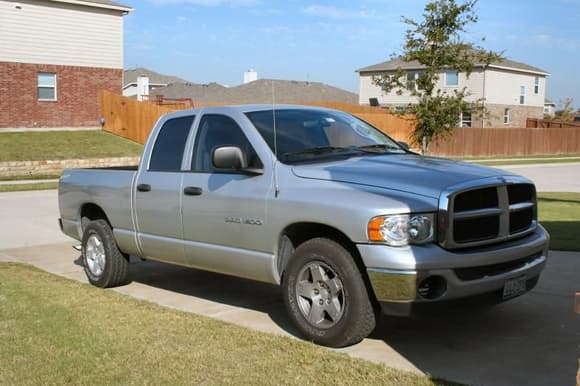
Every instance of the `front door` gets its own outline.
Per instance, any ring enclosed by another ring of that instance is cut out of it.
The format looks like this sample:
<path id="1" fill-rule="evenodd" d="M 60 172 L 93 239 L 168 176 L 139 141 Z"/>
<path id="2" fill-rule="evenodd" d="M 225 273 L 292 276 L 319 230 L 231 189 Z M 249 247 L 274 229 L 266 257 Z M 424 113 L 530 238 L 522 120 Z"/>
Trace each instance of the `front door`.
<path id="1" fill-rule="evenodd" d="M 239 125 L 229 116 L 218 114 L 206 114 L 200 118 L 192 163 L 192 172 L 184 175 L 183 218 L 183 229 L 187 261 L 190 265 L 209 270 L 257 279 L 271 277 L 272 251 L 268 251 L 268 244 L 263 237 L 266 224 L 266 208 L 267 198 L 272 189 L 272 177 L 267 173 L 260 175 L 249 175 L 230 170 L 217 169 L 211 164 L 212 150 L 220 146 L 239 146 L 247 156 L 249 167 L 258 169 L 263 168 L 263 164 Z"/>

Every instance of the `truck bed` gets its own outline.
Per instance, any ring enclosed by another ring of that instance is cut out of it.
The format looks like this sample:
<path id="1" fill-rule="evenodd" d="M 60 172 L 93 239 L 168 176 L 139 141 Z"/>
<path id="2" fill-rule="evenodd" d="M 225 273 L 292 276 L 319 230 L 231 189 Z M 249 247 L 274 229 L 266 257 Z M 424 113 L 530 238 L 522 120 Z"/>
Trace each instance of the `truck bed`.
<path id="1" fill-rule="evenodd" d="M 129 230 L 134 230 L 131 211 L 132 205 L 132 191 L 133 181 L 137 173 L 137 166 L 124 166 L 120 167 L 91 168 L 83 169 L 65 169 L 59 183 L 59 206 L 65 234 L 80 240 L 80 223 L 83 209 L 87 203 L 98 205 L 107 215 L 109 221 L 114 228 Z"/>

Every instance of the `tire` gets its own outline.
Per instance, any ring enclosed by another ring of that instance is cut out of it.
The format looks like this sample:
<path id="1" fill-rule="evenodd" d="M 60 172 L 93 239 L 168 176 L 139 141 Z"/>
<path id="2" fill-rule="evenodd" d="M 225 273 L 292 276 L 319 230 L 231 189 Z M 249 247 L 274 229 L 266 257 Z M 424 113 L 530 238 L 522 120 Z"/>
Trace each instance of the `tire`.
<path id="1" fill-rule="evenodd" d="M 360 271 L 355 262 L 351 253 L 338 243 L 327 238 L 314 238 L 300 245 L 289 262 L 283 276 L 283 295 L 285 304 L 290 317 L 297 328 L 307 339 L 321 345 L 332 347 L 342 347 L 352 345 L 359 342 L 366 337 L 374 330 L 376 323 L 376 315 Z"/>
<path id="2" fill-rule="evenodd" d="M 84 231 L 82 241 L 82 260 L 85 273 L 90 283 L 98 287 L 105 288 L 118 286 L 126 282 L 128 271 L 128 258 L 119 250 L 110 227 L 108 223 L 104 220 L 96 220 L 88 223 Z"/>

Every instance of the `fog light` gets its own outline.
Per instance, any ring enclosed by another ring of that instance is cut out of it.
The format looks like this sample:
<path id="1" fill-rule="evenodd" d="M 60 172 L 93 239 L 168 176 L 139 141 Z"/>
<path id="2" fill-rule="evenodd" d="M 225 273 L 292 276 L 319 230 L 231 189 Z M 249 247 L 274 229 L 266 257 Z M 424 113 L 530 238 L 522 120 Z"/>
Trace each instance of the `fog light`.
<path id="1" fill-rule="evenodd" d="M 418 292 L 420 296 L 426 299 L 433 300 L 439 298 L 445 294 L 447 287 L 446 281 L 443 277 L 439 276 L 431 276 L 421 281 L 418 288 Z"/>

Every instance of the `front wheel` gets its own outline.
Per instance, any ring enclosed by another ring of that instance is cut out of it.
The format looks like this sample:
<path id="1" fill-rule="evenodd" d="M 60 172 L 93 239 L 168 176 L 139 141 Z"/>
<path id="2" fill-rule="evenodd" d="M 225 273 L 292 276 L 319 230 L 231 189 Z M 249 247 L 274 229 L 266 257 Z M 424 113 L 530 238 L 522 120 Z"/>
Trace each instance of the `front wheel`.
<path id="1" fill-rule="evenodd" d="M 128 272 L 128 259 L 119 249 L 116 243 L 111 229 L 108 223 L 104 220 L 96 220 L 88 223 L 84 230 L 82 241 L 82 259 L 85 273 L 90 283 L 96 286 L 104 288 L 114 287 L 123 284 L 126 280 Z"/>
<path id="2" fill-rule="evenodd" d="M 376 322 L 375 313 L 360 271 L 349 251 L 333 240 L 322 238 L 315 238 L 304 243 L 297 248 L 288 265 L 283 278 L 283 294 L 285 303 L 290 316 L 296 326 L 307 339 L 319 344 L 332 347 L 342 347 L 358 343 L 374 330 Z"/>

